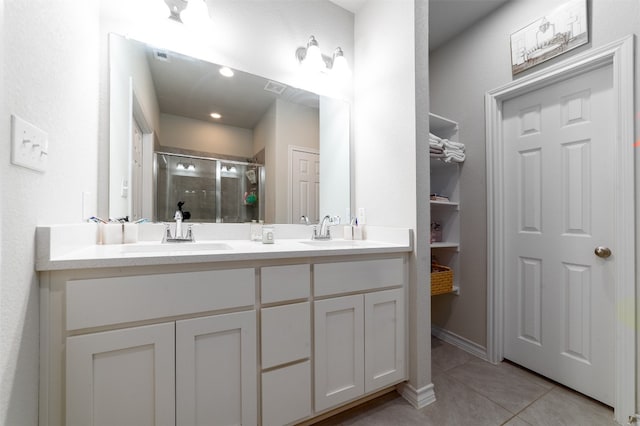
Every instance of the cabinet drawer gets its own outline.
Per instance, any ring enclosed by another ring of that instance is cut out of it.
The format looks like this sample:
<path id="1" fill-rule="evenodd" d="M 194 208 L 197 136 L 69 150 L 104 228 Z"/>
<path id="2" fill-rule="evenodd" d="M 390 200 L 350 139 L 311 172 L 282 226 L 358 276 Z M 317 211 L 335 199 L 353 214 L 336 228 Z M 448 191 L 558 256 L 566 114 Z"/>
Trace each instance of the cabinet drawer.
<path id="1" fill-rule="evenodd" d="M 322 296 L 360 291 L 372 290 L 385 287 L 402 286 L 405 280 L 405 267 L 403 258 L 373 260 L 322 264 L 314 265 L 314 296 Z"/>
<path id="2" fill-rule="evenodd" d="M 262 303 L 271 303 L 299 299 L 308 298 L 310 294 L 310 265 L 290 265 L 288 266 L 283 266 L 265 267 L 261 269 L 261 299 Z"/>
<path id="3" fill-rule="evenodd" d="M 92 279 L 68 281 L 66 286 L 67 330 L 71 330 L 181 315 L 254 305 L 255 301 L 255 269 L 243 269 L 193 272 Z"/>
<path id="4" fill-rule="evenodd" d="M 261 336 L 262 358 L 262 368 L 264 369 L 310 357 L 310 337 L 311 333 L 310 318 L 310 306 L 309 302 L 295 304 L 261 309 Z"/>
<path id="5" fill-rule="evenodd" d="M 311 412 L 311 376 L 310 361 L 271 371 L 262 374 L 262 426 L 279 426 L 291 423 L 309 416 Z"/>

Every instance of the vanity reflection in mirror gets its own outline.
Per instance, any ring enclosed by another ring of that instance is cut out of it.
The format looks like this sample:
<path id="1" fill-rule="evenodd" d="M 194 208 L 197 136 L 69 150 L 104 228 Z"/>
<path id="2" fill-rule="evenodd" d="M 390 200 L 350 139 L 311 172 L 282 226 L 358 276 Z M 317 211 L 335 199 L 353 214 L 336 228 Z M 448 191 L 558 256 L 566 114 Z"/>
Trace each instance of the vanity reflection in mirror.
<path id="1" fill-rule="evenodd" d="M 185 201 L 184 209 L 192 212 L 192 220 L 199 222 L 240 222 L 263 220 L 268 223 L 298 223 L 303 215 L 315 222 L 325 215 L 345 217 L 350 213 L 349 104 L 343 100 L 321 96 L 261 77 L 158 48 L 111 33 L 109 40 L 110 142 L 109 217 L 149 218 L 155 221 L 171 221 L 177 201 Z"/>

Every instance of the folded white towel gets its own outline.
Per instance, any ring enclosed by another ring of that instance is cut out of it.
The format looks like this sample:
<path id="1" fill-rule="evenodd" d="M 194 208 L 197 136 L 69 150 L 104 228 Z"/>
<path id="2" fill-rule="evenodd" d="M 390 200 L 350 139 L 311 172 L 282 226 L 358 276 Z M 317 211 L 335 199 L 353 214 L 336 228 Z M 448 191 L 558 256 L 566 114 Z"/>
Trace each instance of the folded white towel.
<path id="1" fill-rule="evenodd" d="M 444 141 L 443 139 L 443 144 L 446 149 L 457 150 L 464 152 L 465 151 L 465 147 L 463 143 L 452 141 L 445 139 Z"/>
<path id="2" fill-rule="evenodd" d="M 445 155 L 444 161 L 449 163 L 452 162 L 456 162 L 460 163 L 465 161 L 465 155 L 462 151 L 457 151 L 445 150 L 444 153 L 444 157 Z"/>
<path id="3" fill-rule="evenodd" d="M 436 158 L 445 159 L 446 157 L 447 156 L 443 153 L 445 152 L 439 153 L 430 152 L 430 157 L 432 158 Z"/>
<path id="4" fill-rule="evenodd" d="M 436 140 L 430 139 L 429 142 L 430 147 L 439 148 L 441 149 L 444 148 L 444 145 L 442 141 L 440 140 Z"/>
<path id="5" fill-rule="evenodd" d="M 441 140 L 441 138 L 431 133 L 429 133 L 429 138 L 436 141 L 440 142 Z"/>

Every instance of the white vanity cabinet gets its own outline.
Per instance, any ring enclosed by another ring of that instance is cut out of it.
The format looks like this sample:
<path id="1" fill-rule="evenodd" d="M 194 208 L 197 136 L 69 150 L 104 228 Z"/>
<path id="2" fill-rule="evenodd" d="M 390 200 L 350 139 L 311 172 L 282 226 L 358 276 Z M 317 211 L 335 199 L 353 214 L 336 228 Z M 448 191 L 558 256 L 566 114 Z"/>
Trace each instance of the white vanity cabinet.
<path id="1" fill-rule="evenodd" d="M 315 300 L 314 305 L 315 381 L 315 412 L 323 411 L 371 392 L 399 382 L 405 379 L 405 352 L 404 265 L 402 258 L 376 260 L 315 265 L 314 278 L 314 297 L 344 293 L 359 292 L 363 293 Z"/>
<path id="2" fill-rule="evenodd" d="M 407 254 L 398 253 L 292 259 L 235 261 L 201 264 L 111 267 L 43 272 L 40 277 L 41 298 L 41 363 L 40 424 L 49 426 L 206 425 L 284 426 L 304 422 L 406 380 L 406 330 Z"/>
<path id="3" fill-rule="evenodd" d="M 67 342 L 67 425 L 175 425 L 207 425 L 256 424 L 256 401 L 255 310 L 132 328 L 68 337 Z"/>
<path id="4" fill-rule="evenodd" d="M 65 304 L 49 307 L 58 310 L 52 317 L 66 318 L 66 331 L 60 334 L 66 345 L 65 376 L 57 377 L 64 392 L 66 420 L 57 424 L 87 426 L 92 425 L 222 425 L 237 424 L 254 425 L 258 423 L 257 348 L 255 298 L 255 268 L 95 278 L 69 279 L 63 276 L 49 283 L 64 295 Z M 136 325 L 142 322 L 153 322 L 148 325 Z"/>

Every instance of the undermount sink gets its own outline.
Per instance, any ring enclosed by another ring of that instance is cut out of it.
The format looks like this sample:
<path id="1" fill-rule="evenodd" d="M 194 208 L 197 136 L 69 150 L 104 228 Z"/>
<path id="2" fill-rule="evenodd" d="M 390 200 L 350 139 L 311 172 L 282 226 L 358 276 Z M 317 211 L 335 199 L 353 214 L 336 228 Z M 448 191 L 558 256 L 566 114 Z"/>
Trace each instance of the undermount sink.
<path id="1" fill-rule="evenodd" d="M 333 248 L 338 248 L 342 247 L 349 248 L 365 247 L 372 244 L 365 240 L 310 240 L 308 241 L 301 241 L 302 244 L 318 247 Z"/>
<path id="2" fill-rule="evenodd" d="M 168 243 L 164 244 L 158 243 L 143 243 L 127 245 L 126 244 L 121 247 L 121 253 L 155 253 L 178 252 L 196 252 L 207 251 L 230 250 L 233 248 L 226 243 L 206 242 L 201 243 L 197 242 L 187 243 Z"/>

